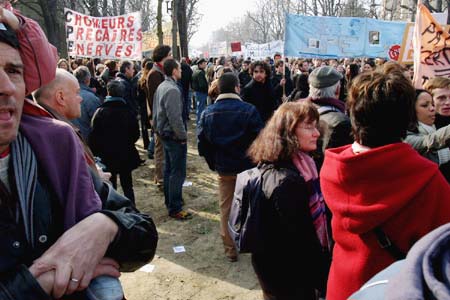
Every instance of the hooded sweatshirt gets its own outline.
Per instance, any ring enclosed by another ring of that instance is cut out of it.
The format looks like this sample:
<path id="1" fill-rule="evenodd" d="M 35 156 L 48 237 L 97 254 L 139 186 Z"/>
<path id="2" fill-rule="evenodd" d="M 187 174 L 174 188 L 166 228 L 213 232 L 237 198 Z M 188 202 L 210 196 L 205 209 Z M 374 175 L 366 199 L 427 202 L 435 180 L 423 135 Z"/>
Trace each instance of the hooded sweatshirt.
<path id="1" fill-rule="evenodd" d="M 332 227 L 335 244 L 332 264 L 328 281 L 327 299 L 337 300 L 346 299 L 374 275 L 395 261 L 388 251 L 380 247 L 373 229 L 379 225 L 393 243 L 403 252 L 407 253 L 414 243 L 427 233 L 437 227 L 450 221 L 450 187 L 439 171 L 437 165 L 420 156 L 409 144 L 397 143 L 376 148 L 354 155 L 351 145 L 327 150 L 320 176 L 322 189 L 325 200 L 333 214 Z"/>
<path id="2" fill-rule="evenodd" d="M 444 300 L 450 298 L 450 222 L 435 229 L 420 239 L 410 250 L 406 259 L 397 262 L 391 265 L 379 273 L 368 282 L 357 292 L 350 297 L 351 300 L 377 300 L 430 299 Z"/>

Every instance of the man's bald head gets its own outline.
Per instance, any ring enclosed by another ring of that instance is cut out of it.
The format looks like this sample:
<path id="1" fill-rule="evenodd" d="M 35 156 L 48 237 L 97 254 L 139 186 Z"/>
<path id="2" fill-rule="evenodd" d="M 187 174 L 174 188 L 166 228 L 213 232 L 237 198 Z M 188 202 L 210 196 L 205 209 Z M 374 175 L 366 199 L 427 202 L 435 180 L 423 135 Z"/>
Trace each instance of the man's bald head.
<path id="1" fill-rule="evenodd" d="M 74 75 L 63 69 L 57 69 L 54 80 L 43 86 L 32 94 L 38 103 L 50 108 L 70 120 L 80 117 L 81 113 L 80 107 L 81 99 L 79 94 L 80 88 L 78 81 Z"/>

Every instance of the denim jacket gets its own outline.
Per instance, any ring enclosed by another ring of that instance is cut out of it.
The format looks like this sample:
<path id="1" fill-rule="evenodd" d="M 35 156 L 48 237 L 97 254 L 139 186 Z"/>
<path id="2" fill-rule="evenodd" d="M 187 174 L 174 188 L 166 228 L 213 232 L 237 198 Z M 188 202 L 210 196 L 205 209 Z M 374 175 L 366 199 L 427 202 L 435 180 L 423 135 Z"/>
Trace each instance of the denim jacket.
<path id="1" fill-rule="evenodd" d="M 253 165 L 245 153 L 264 125 L 258 112 L 254 106 L 241 100 L 239 96 L 230 92 L 229 94 L 222 94 L 217 98 L 216 103 L 206 108 L 203 113 L 200 120 L 198 130 L 198 146 L 199 154 L 203 156 L 212 170 L 216 170 L 221 174 L 236 174 L 252 167 Z"/>

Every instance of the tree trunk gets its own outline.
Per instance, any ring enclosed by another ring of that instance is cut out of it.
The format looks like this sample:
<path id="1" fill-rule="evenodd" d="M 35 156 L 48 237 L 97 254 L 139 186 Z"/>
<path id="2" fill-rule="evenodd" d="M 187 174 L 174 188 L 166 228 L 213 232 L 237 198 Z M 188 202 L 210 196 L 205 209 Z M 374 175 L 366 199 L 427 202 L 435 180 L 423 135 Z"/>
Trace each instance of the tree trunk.
<path id="1" fill-rule="evenodd" d="M 177 17 L 177 13 L 178 1 L 180 0 L 172 0 L 172 53 L 174 58 L 179 60 L 180 58 L 178 49 L 177 32 L 178 34 Z"/>
<path id="2" fill-rule="evenodd" d="M 318 16 L 318 9 L 317 0 L 313 0 L 313 14 L 314 16 Z"/>
<path id="3" fill-rule="evenodd" d="M 117 1 L 116 3 L 116 1 L 112 1 L 112 15 L 114 15 L 114 16 L 118 15 Z"/>
<path id="4" fill-rule="evenodd" d="M 59 33 L 60 33 L 57 13 L 58 11 L 57 4 L 57 0 L 39 0 L 39 4 L 41 8 L 43 18 L 48 40 L 60 50 L 62 50 L 67 47 L 65 47 L 65 42 L 59 38 Z"/>
<path id="5" fill-rule="evenodd" d="M 177 12 L 178 30 L 180 39 L 180 43 L 181 57 L 188 57 L 188 36 L 187 29 L 186 8 L 186 0 L 178 0 L 178 6 L 176 10 Z"/>
<path id="6" fill-rule="evenodd" d="M 107 0 L 103 0 L 102 12 L 102 16 L 104 17 L 108 15 L 108 2 Z"/>
<path id="7" fill-rule="evenodd" d="M 120 1 L 119 14 L 121 15 L 125 14 L 125 8 L 126 0 L 122 0 Z M 115 0 L 113 0 L 114 3 Z"/>
<path id="8" fill-rule="evenodd" d="M 100 13 L 98 9 L 98 1 L 96 0 L 89 0 L 89 11 L 90 15 L 96 17 L 100 17 Z"/>
<path id="9" fill-rule="evenodd" d="M 157 15 L 157 28 L 158 44 L 161 45 L 163 44 L 163 39 L 162 20 L 162 8 L 163 0 L 158 0 Z"/>

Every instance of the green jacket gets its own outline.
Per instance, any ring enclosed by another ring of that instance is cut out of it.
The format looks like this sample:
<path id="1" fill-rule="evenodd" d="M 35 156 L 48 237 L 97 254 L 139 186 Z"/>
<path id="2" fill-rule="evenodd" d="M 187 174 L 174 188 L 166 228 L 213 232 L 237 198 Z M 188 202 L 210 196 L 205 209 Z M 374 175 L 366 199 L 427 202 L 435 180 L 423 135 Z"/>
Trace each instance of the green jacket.
<path id="1" fill-rule="evenodd" d="M 206 78 L 206 74 L 204 70 L 203 69 L 199 69 L 195 71 L 192 78 L 192 86 L 193 90 L 197 92 L 208 93 L 208 83 Z"/>

